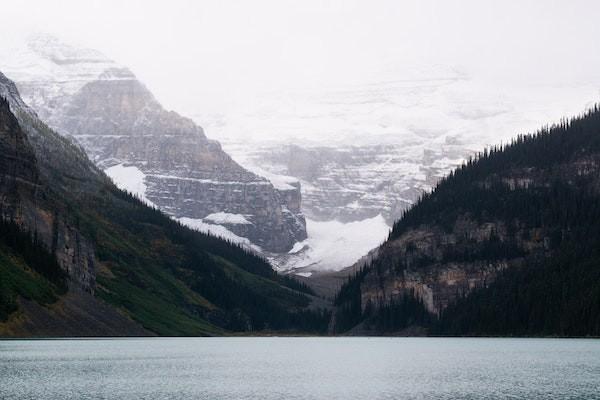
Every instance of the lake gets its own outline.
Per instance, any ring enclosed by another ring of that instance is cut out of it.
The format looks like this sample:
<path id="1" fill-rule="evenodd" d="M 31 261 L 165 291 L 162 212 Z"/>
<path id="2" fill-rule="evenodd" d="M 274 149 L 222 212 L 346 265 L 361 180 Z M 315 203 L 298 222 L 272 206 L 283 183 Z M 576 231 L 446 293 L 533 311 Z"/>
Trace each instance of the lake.
<path id="1" fill-rule="evenodd" d="M 398 399 L 561 398 L 600 398 L 600 340 L 537 339 L 399 338 L 150 338 L 146 339 L 70 340 L 30 340 L 0 341 L 0 399 L 9 399 L 323 399 Z"/>

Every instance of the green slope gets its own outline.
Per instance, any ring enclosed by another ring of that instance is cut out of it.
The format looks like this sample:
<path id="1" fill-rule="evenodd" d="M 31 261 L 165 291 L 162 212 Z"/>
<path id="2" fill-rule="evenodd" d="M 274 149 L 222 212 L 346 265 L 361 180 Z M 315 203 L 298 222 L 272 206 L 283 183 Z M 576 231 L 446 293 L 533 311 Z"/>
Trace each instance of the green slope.
<path id="1" fill-rule="evenodd" d="M 41 304 L 50 304 L 55 302 L 58 298 L 60 291 L 50 282 L 41 275 L 28 266 L 26 262 L 20 257 L 9 250 L 4 246 L 0 246 L 0 321 L 6 321 L 10 314 L 18 310 L 17 301 L 17 297 L 20 296 L 26 299 L 35 301 Z"/>

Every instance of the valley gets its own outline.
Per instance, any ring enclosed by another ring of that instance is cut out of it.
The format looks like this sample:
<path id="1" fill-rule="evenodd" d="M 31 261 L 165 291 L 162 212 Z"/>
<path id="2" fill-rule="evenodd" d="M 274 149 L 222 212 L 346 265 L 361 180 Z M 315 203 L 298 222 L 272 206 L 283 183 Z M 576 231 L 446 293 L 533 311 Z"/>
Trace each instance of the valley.
<path id="1" fill-rule="evenodd" d="M 224 114 L 188 112 L 192 119 L 166 109 L 132 71 L 93 50 L 73 46 L 47 35 L 35 35 L 0 51 L 2 110 L 5 157 L 0 165 L 3 173 L 1 206 L 4 240 L 0 245 L 2 335 L 169 335 L 284 334 L 411 335 L 597 335 L 597 297 L 595 255 L 597 186 L 597 106 L 584 103 L 585 115 L 523 135 L 573 112 L 576 104 L 595 90 L 589 84 L 560 89 L 551 85 L 510 87 L 500 94 L 460 69 L 435 67 L 402 71 L 405 77 L 352 86 L 266 94 L 251 106 L 226 108 Z M 558 281 L 568 281 L 570 286 L 546 313 L 539 299 L 555 296 Z M 503 315 L 504 324 L 498 324 L 493 315 Z M 77 321 L 85 321 L 86 329 L 77 328 Z M 550 95 L 559 100 L 541 101 Z"/>

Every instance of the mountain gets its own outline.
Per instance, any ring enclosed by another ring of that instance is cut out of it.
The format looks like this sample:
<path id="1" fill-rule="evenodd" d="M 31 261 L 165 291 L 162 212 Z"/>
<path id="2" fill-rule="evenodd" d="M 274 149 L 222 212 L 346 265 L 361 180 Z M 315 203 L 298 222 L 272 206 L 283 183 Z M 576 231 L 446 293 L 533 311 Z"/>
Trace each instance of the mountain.
<path id="1" fill-rule="evenodd" d="M 190 230 L 132 195 L 117 188 L 105 174 L 89 160 L 82 148 L 50 129 L 22 100 L 14 83 L 0 73 L 0 240 L 0 334 L 4 336 L 173 335 L 211 335 L 239 331 L 281 330 L 318 331 L 326 328 L 329 317 L 325 311 L 313 310 L 311 291 L 296 281 L 277 275 L 265 260 L 235 245 L 213 236 Z"/>
<path id="2" fill-rule="evenodd" d="M 118 186 L 134 193 L 149 204 L 154 205 L 172 217 L 196 229 L 209 231 L 266 252 L 285 253 L 297 242 L 306 239 L 305 219 L 300 208 L 301 197 L 299 184 L 274 185 L 266 179 L 243 168 L 225 153 L 218 142 L 207 139 L 202 129 L 191 120 L 165 109 L 131 71 L 107 58 L 97 51 L 72 47 L 46 35 L 34 35 L 22 43 L 14 43 L 13 48 L 0 58 L 0 64 L 8 76 L 15 81 L 24 99 L 51 128 L 63 135 L 73 137 L 85 150 L 92 161 L 112 178 Z"/>
<path id="3" fill-rule="evenodd" d="M 261 175 L 271 174 L 301 181 L 302 211 L 306 217 L 308 238 L 297 246 L 292 254 L 278 256 L 272 261 L 281 269 L 310 274 L 312 282 L 325 271 L 338 271 L 354 263 L 362 256 L 385 241 L 393 222 L 425 192 L 430 192 L 440 179 L 484 147 L 510 140 L 516 132 L 533 131 L 544 122 L 554 121 L 588 107 L 597 96 L 598 82 L 592 79 L 571 85 L 526 81 L 495 82 L 479 71 L 449 66 L 418 64 L 413 62 L 368 76 L 357 76 L 351 81 L 280 89 L 254 93 L 249 100 L 240 99 L 225 105 L 213 106 L 210 114 L 210 105 L 189 105 L 186 113 L 202 123 L 238 163 Z"/>
<path id="4" fill-rule="evenodd" d="M 509 145 L 492 147 L 467 162 L 441 181 L 430 194 L 426 194 L 395 223 L 388 239 L 341 289 L 337 296 L 336 330 L 353 332 L 462 335 L 548 335 L 575 336 L 600 335 L 600 111 L 595 107 L 582 116 L 539 131 L 535 135 L 520 136 Z"/>

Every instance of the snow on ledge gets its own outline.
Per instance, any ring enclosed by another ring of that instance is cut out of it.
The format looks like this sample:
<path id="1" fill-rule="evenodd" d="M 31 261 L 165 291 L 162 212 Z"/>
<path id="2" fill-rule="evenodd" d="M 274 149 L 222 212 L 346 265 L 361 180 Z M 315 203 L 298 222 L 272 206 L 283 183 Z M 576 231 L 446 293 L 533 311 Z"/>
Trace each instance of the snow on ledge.
<path id="1" fill-rule="evenodd" d="M 258 175 L 267 179 L 273 186 L 276 190 L 281 191 L 293 191 L 298 190 L 299 186 L 299 181 L 297 178 L 285 175 L 278 174 L 272 173 L 264 169 L 252 164 L 248 163 L 243 163 L 244 167 L 254 173 Z"/>
<path id="2" fill-rule="evenodd" d="M 232 224 L 249 225 L 253 224 L 242 214 L 237 214 L 222 212 L 213 213 L 203 218 L 203 220 L 212 223 L 220 225 L 223 224 Z"/>
<path id="3" fill-rule="evenodd" d="M 252 244 L 250 240 L 244 237 L 239 236 L 229 230 L 223 226 L 208 223 L 201 219 L 195 219 L 186 217 L 176 218 L 177 221 L 191 229 L 204 233 L 210 234 L 229 241 L 233 243 L 238 244 L 248 249 L 260 254 L 262 250 L 259 246 Z"/>

